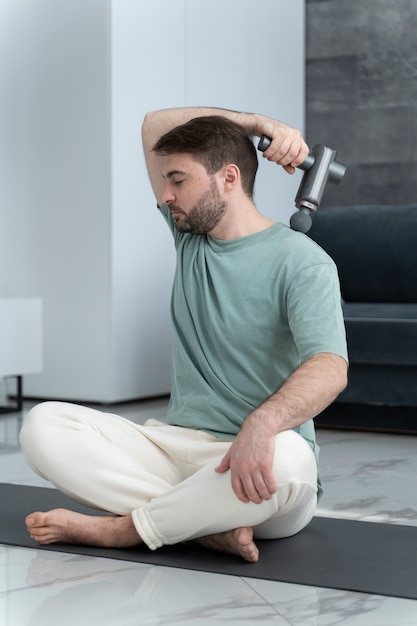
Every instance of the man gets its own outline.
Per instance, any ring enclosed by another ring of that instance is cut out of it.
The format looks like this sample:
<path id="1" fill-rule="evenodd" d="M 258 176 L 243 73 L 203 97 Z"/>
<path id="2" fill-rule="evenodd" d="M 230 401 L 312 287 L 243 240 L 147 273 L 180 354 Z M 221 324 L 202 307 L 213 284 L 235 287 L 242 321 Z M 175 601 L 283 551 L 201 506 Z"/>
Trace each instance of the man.
<path id="1" fill-rule="evenodd" d="M 261 214 L 253 202 L 253 188 L 257 167 L 256 151 L 250 137 L 265 134 L 273 139 L 264 157 L 283 166 L 290 173 L 305 159 L 308 149 L 299 132 L 264 116 L 207 108 L 183 108 L 148 113 L 143 123 L 143 143 L 150 180 L 161 212 L 173 234 L 178 257 L 172 296 L 173 348 L 172 390 L 167 424 L 151 420 L 143 426 L 84 407 L 55 402 L 42 403 L 30 411 L 21 433 L 21 445 L 32 468 L 74 499 L 114 513 L 108 517 L 85 516 L 66 510 L 32 513 L 25 519 L 30 535 L 40 543 L 66 541 L 121 548 L 144 543 L 150 548 L 194 539 L 210 549 L 234 553 L 253 563 L 259 556 L 255 538 L 275 538 L 293 535 L 311 521 L 321 487 L 317 472 L 318 451 L 312 418 L 327 406 L 346 385 L 347 365 L 346 346 L 336 267 L 328 256 L 305 236 Z"/>

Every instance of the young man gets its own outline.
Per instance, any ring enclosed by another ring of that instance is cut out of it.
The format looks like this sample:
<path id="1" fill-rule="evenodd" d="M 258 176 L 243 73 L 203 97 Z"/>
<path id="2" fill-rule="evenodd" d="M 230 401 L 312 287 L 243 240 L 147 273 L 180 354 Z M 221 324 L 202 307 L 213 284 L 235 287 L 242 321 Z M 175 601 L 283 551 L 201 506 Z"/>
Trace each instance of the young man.
<path id="1" fill-rule="evenodd" d="M 30 411 L 21 433 L 21 445 L 32 468 L 74 499 L 114 513 L 107 517 L 86 516 L 66 510 L 32 513 L 25 519 L 30 535 L 40 543 L 65 541 L 119 547 L 144 543 L 151 548 L 193 539 L 212 549 L 234 553 L 253 563 L 259 557 L 255 539 L 292 536 L 311 521 L 321 487 L 317 472 L 318 453 L 312 419 L 332 401 L 346 385 L 347 363 L 345 336 L 336 268 L 330 258 L 305 236 L 261 214 L 253 202 L 253 187 L 258 163 L 251 137 L 265 134 L 273 139 L 264 157 L 283 166 L 290 173 L 305 159 L 308 149 L 299 132 L 267 117 L 208 108 L 183 108 L 148 113 L 143 124 L 143 143 L 150 180 L 161 212 L 173 234 L 178 259 L 172 294 L 173 348 L 172 392 L 166 425 L 152 419 L 143 426 L 84 407 L 55 402 L 42 403 Z"/>

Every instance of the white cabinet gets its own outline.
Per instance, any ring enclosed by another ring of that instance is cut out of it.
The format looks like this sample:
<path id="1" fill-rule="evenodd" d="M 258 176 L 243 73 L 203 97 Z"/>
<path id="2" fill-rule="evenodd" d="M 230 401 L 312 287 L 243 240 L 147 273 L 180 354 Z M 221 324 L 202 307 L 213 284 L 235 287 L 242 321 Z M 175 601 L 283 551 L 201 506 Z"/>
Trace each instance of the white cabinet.
<path id="1" fill-rule="evenodd" d="M 85 401 L 114 402 L 169 393 L 171 340 L 169 318 L 170 290 L 175 261 L 170 235 L 157 211 L 147 178 L 140 140 L 142 118 L 149 109 L 199 104 L 265 112 L 300 128 L 304 125 L 304 1 L 280 2 L 273 0 L 191 0 L 67 0 L 1 0 L 0 21 L 3 25 L 0 45 L 0 266 L 10 268 L 0 274 L 0 296 L 40 296 L 43 301 L 44 333 L 44 365 L 42 373 L 25 377 L 24 391 L 30 396 Z M 259 208 L 276 219 L 287 219 L 295 209 L 293 201 L 299 181 L 262 162 L 256 197 Z"/>

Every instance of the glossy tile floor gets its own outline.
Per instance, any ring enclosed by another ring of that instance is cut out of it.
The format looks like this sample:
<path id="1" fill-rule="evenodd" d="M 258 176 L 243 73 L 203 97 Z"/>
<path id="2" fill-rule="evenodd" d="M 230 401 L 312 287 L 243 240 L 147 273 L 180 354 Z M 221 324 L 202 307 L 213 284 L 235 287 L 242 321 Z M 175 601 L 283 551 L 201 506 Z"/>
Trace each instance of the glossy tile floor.
<path id="1" fill-rule="evenodd" d="M 282 583 L 131 563 L 121 561 L 10 547 L 0 545 L 0 625 L 5 626 L 101 626 L 177 625 L 202 626 L 208 624 L 257 626 L 261 623 L 269 623 L 279 626 L 417 626 L 417 601 Z M 321 469 L 326 490 L 318 511 L 320 515 L 417 526 L 417 492 L 415 480 L 417 473 L 416 436 L 318 430 L 317 434 L 321 449 Z M 17 444 L 18 421 L 25 418 L 28 404 L 22 414 L 0 414 L 0 460 L 1 480 L 9 483 L 50 486 L 33 474 L 26 464 Z M 111 407 L 113 411 L 140 423 L 150 417 L 165 418 L 166 400 L 160 400 Z"/>

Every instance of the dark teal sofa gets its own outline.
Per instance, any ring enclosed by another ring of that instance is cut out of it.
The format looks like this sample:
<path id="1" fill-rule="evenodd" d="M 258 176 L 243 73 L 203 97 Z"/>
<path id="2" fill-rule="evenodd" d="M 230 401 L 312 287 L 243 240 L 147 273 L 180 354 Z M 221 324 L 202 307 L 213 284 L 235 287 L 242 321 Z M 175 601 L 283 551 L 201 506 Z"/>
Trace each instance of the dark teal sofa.
<path id="1" fill-rule="evenodd" d="M 332 425 L 346 427 L 417 431 L 417 204 L 390 206 L 352 206 L 320 208 L 313 217 L 313 225 L 308 233 L 335 261 L 339 271 L 350 362 L 348 386 L 333 405 L 315 421 L 320 425 Z"/>

